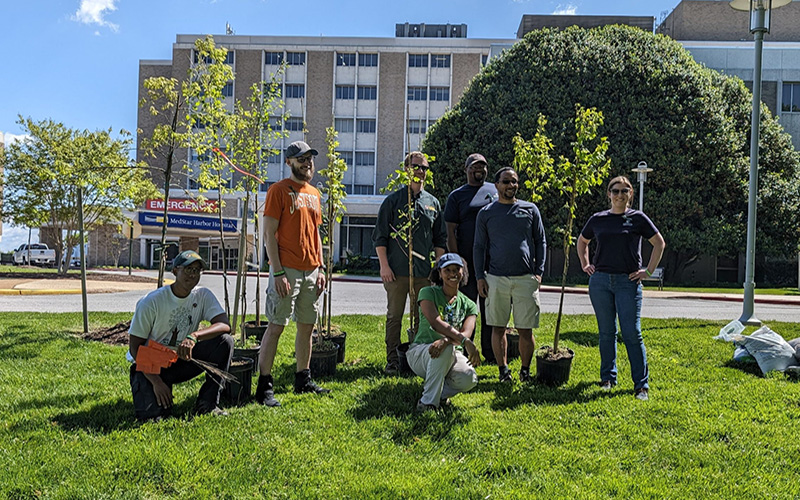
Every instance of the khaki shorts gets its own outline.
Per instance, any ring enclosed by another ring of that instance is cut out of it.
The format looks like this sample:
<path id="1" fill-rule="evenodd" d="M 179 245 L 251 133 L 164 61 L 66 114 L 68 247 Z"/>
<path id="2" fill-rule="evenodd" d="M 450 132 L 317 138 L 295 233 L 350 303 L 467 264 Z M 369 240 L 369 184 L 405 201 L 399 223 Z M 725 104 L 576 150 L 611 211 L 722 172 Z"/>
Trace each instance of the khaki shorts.
<path id="1" fill-rule="evenodd" d="M 532 274 L 517 276 L 495 276 L 487 274 L 486 279 L 488 287 L 488 294 L 485 307 L 488 325 L 502 327 L 507 326 L 513 309 L 514 327 L 523 329 L 538 328 L 540 312 L 539 283 Z"/>
<path id="2" fill-rule="evenodd" d="M 316 284 L 319 270 L 304 271 L 283 267 L 290 285 L 290 293 L 281 299 L 276 290 L 274 277 L 270 274 L 266 297 L 265 314 L 270 322 L 283 326 L 288 325 L 290 318 L 299 323 L 315 325 L 319 312 L 319 298 Z"/>

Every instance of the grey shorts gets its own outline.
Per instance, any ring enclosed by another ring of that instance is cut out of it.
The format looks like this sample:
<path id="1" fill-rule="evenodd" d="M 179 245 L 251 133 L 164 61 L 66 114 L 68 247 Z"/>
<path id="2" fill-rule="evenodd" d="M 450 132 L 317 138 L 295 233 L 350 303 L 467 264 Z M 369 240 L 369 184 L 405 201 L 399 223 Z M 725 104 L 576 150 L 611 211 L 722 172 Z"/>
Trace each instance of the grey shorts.
<path id="1" fill-rule="evenodd" d="M 538 328 L 540 312 L 539 283 L 532 274 L 517 276 L 495 276 L 487 273 L 486 279 L 488 287 L 488 295 L 485 307 L 488 325 L 502 327 L 507 326 L 513 309 L 514 327 L 523 329 Z"/>
<path id="2" fill-rule="evenodd" d="M 319 312 L 319 298 L 316 285 L 319 269 L 311 271 L 302 271 L 291 268 L 283 267 L 290 285 L 290 293 L 281 299 L 276 290 L 274 277 L 270 275 L 266 296 L 265 313 L 269 321 L 278 325 L 288 325 L 290 318 L 299 323 L 315 325 Z"/>

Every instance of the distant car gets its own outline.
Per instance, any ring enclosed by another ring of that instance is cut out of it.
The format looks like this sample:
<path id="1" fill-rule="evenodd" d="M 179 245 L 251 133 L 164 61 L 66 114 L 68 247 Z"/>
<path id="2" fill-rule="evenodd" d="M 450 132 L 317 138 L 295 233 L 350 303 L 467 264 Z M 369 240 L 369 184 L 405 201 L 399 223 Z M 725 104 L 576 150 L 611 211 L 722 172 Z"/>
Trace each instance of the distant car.
<path id="1" fill-rule="evenodd" d="M 39 265 L 51 267 L 55 264 L 55 249 L 49 249 L 46 244 L 38 243 L 30 245 L 30 249 L 27 244 L 23 244 L 14 251 L 13 258 L 14 265 Z"/>
<path id="2" fill-rule="evenodd" d="M 69 267 L 74 268 L 79 268 L 80 266 L 80 257 L 78 256 L 72 256 L 70 260 Z M 63 258 L 62 261 L 64 260 Z"/>

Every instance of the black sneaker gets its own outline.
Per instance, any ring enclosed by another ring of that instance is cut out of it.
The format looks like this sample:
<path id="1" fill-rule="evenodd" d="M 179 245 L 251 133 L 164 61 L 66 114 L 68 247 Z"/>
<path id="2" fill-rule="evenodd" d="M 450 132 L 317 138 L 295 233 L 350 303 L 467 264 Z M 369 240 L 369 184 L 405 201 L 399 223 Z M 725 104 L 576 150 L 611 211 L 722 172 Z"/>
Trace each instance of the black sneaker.
<path id="1" fill-rule="evenodd" d="M 399 364 L 396 362 L 390 361 L 392 362 L 387 363 L 383 371 L 385 375 L 398 375 L 400 371 Z"/>
<path id="2" fill-rule="evenodd" d="M 529 370 L 520 370 L 519 374 L 519 378 L 521 382 L 523 382 L 528 383 L 533 382 L 533 378 L 531 375 Z"/>
<path id="3" fill-rule="evenodd" d="M 281 403 L 274 398 L 273 379 L 271 375 L 267 375 L 265 376 L 259 376 L 255 397 L 256 400 L 259 404 L 270 407 L 279 407 Z"/>
<path id="4" fill-rule="evenodd" d="M 499 373 L 499 381 L 502 383 L 513 383 L 513 380 L 512 375 L 510 370 L 506 370 Z"/>
<path id="5" fill-rule="evenodd" d="M 195 415 L 205 415 L 210 414 L 214 416 L 226 416 L 229 414 L 224 410 L 215 405 L 203 400 L 198 399 L 195 404 L 194 411 Z"/>
<path id="6" fill-rule="evenodd" d="M 325 394 L 330 392 L 330 389 L 325 389 L 317 385 L 311 378 L 310 370 L 303 370 L 295 374 L 294 392 L 298 394 L 306 393 Z"/>
<path id="7" fill-rule="evenodd" d="M 307 393 L 326 394 L 331 392 L 330 389 L 323 388 L 317 385 L 313 380 L 309 379 L 304 383 L 299 385 L 295 383 L 294 391 L 298 394 Z"/>

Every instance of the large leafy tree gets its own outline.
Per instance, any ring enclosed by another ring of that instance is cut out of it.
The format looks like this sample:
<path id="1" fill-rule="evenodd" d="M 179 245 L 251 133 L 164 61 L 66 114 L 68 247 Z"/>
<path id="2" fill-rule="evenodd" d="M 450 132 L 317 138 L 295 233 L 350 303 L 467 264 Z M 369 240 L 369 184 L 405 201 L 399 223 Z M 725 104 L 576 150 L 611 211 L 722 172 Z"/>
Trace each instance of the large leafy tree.
<path id="1" fill-rule="evenodd" d="M 751 95 L 741 80 L 720 74 L 697 64 L 682 46 L 669 38 L 626 26 L 608 26 L 589 30 L 574 27 L 564 30 L 547 29 L 534 31 L 489 64 L 472 82 L 459 103 L 431 128 L 422 147 L 440 160 L 435 176 L 438 195 L 442 196 L 463 182 L 462 159 L 474 151 L 482 152 L 494 168 L 513 164 L 513 136 L 533 137 L 539 114 L 547 116 L 555 156 L 570 156 L 575 104 L 599 109 L 605 118 L 603 133 L 609 138 L 610 177 L 626 174 L 643 159 L 656 169 L 648 178 L 645 208 L 668 242 L 666 258 L 668 277 L 680 278 L 681 271 L 701 254 L 734 255 L 744 250 L 749 153 L 749 111 Z M 763 255 L 786 256 L 797 249 L 800 215 L 800 167 L 789 138 L 763 105 L 759 186 L 758 252 Z M 561 224 L 559 196 L 553 190 L 543 192 L 541 207 L 549 235 Z M 583 200 L 576 213 L 577 230 L 592 212 L 606 208 L 607 201 L 601 186 Z"/>
<path id="2" fill-rule="evenodd" d="M 45 224 L 52 232 L 61 273 L 66 273 L 70 259 L 62 259 L 62 254 L 70 255 L 74 247 L 79 244 L 78 190 L 83 189 L 84 225 L 89 231 L 101 224 L 121 221 L 123 209 L 132 209 L 155 191 L 155 187 L 146 175 L 146 170 L 131 163 L 128 155 L 132 144 L 129 132 L 122 131 L 120 137 L 114 138 L 110 129 L 94 131 L 72 129 L 48 119 L 40 121 L 20 117 L 18 121 L 27 138 L 9 146 L 6 151 L 4 184 L 5 196 L 2 212 L 2 220 L 18 224 Z"/>

